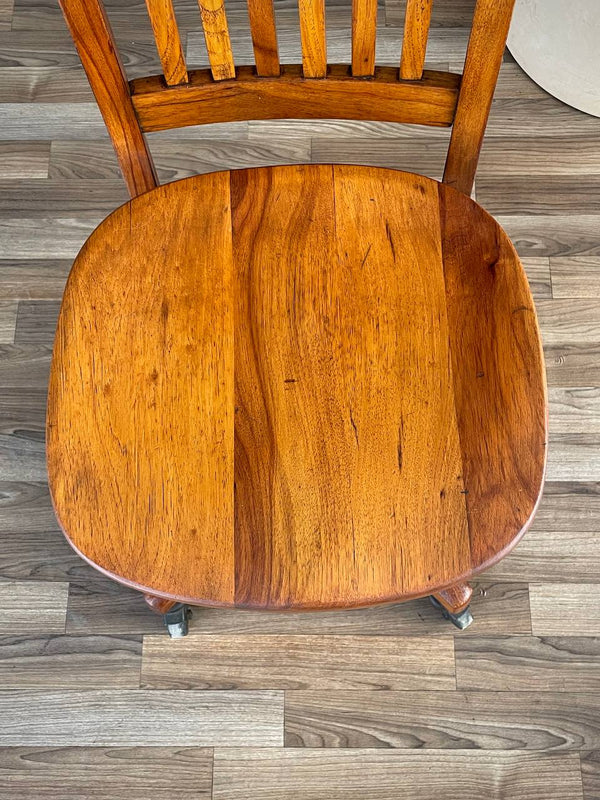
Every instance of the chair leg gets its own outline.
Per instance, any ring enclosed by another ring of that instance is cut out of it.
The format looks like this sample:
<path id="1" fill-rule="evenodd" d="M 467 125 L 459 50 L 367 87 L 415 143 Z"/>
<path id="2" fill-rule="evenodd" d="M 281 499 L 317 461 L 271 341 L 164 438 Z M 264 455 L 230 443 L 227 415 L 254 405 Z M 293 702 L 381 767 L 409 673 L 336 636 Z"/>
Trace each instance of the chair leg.
<path id="1" fill-rule="evenodd" d="M 470 609 L 470 602 L 472 594 L 472 588 L 466 583 L 459 583 L 430 596 L 430 600 L 435 607 L 440 609 L 444 617 L 450 621 L 458 628 L 462 630 L 466 628 L 474 621 Z"/>
<path id="2" fill-rule="evenodd" d="M 192 612 L 188 605 L 178 603 L 175 601 L 146 594 L 144 597 L 146 603 L 154 612 L 162 615 L 164 623 L 171 638 L 181 638 L 187 635 L 188 631 L 188 620 L 192 616 Z"/>

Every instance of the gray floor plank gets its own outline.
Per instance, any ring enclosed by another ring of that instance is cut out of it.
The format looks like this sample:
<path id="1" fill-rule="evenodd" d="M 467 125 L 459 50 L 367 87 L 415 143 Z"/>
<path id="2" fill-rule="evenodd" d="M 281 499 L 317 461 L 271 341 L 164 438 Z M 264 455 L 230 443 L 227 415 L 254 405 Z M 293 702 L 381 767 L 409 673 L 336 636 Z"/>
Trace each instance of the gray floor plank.
<path id="1" fill-rule="evenodd" d="M 0 219 L 0 250 L 4 260 L 12 259 L 35 260 L 47 258 L 51 260 L 74 259 L 87 238 L 102 221 L 102 217 L 87 219 L 76 218 L 62 219 L 52 218 L 50 208 L 45 219 Z"/>
<path id="2" fill-rule="evenodd" d="M 573 636 L 556 637 L 487 637 L 457 638 L 455 642 L 457 679 L 458 690 L 515 691 L 597 692 L 600 688 L 600 638 Z"/>
<path id="3" fill-rule="evenodd" d="M 549 387 L 549 412 L 553 431 L 563 433 L 600 434 L 600 387 L 592 386 L 583 386 L 579 387 Z"/>
<path id="4" fill-rule="evenodd" d="M 15 344 L 32 344 L 36 343 L 49 345 L 53 343 L 60 305 L 60 300 L 37 300 L 31 301 L 25 300 L 19 302 L 15 334 Z"/>
<path id="5" fill-rule="evenodd" d="M 483 797 L 509 797 L 513 800 L 577 800 L 582 794 L 578 754 L 570 753 L 550 756 L 522 753 L 502 753 L 495 751 L 430 751 L 416 753 L 394 750 L 353 750 L 234 748 L 215 752 L 213 794 L 214 800 L 314 800 L 325 797 L 329 800 L 433 800 L 479 800 Z"/>
<path id="6" fill-rule="evenodd" d="M 310 160 L 311 143 L 309 137 L 281 143 L 273 142 L 250 143 L 241 140 L 179 139 L 155 139 L 150 145 L 160 181 L 165 182 L 221 169 L 236 168 L 306 162 Z M 52 142 L 49 172 L 51 178 L 66 181 L 82 181 L 109 179 L 123 183 L 112 144 L 108 140 L 88 141 L 58 140 Z"/>
<path id="7" fill-rule="evenodd" d="M 141 664 L 142 644 L 140 636 L 30 636 L 26 627 L 22 634 L 0 637 L 0 684 L 3 689 L 46 688 L 138 688 Z"/>
<path id="8" fill-rule="evenodd" d="M 475 621 L 469 629 L 460 633 L 446 622 L 426 598 L 406 603 L 345 611 L 267 614 L 256 611 L 196 608 L 190 624 L 190 636 L 198 634 L 290 634 L 391 636 L 434 635 L 447 636 L 455 633 L 461 636 L 531 632 L 527 584 L 521 583 L 501 583 L 484 579 L 475 582 L 472 608 Z M 162 625 L 156 616 L 149 613 L 138 593 L 95 574 L 79 578 L 72 576 L 67 623 L 67 632 L 120 633 L 151 633 L 161 631 Z M 29 568 L 43 569 L 43 564 L 34 556 L 25 561 Z M 23 560 L 23 556 L 16 555 L 12 562 Z"/>
<path id="9" fill-rule="evenodd" d="M 366 748 L 449 749 L 561 751 L 592 751 L 600 746 L 600 696 L 590 693 L 574 694 L 546 692 L 385 692 L 302 692 L 286 692 L 285 715 L 285 742 L 288 747 Z"/>
<path id="10" fill-rule="evenodd" d="M 600 294 L 600 256 L 594 257 L 553 258 L 551 264 L 553 294 L 554 298 L 598 298 Z"/>
<path id="11" fill-rule="evenodd" d="M 82 746 L 209 746 L 224 745 L 233 746 L 274 747 L 282 744 L 283 726 L 283 694 L 279 692 L 205 692 L 153 691 L 116 689 L 115 690 L 0 690 L 0 713 L 3 723 L 0 732 L 0 745 L 49 747 Z"/>
<path id="12" fill-rule="evenodd" d="M 4 784 L 5 796 L 11 800 L 30 800 L 35 797 L 42 797 L 46 800 L 159 800 L 210 800 L 212 787 L 212 752 L 210 748 L 188 747 L 70 747 L 60 748 L 44 746 L 36 748 L 26 747 L 0 747 L 0 782 Z"/>
<path id="13" fill-rule="evenodd" d="M 64 633 L 68 594 L 68 584 L 63 582 L 19 581 L 2 581 L 0 585 L 0 607 L 2 611 L 0 618 L 0 635 L 11 635 L 18 631 L 25 631 L 29 634 L 44 633 L 42 634 Z"/>
<path id="14" fill-rule="evenodd" d="M 128 201 L 129 197 L 123 180 L 115 176 L 113 180 L 75 181 L 65 181 L 60 179 L 7 181 L 0 180 L 0 218 L 14 218 L 20 215 L 29 219 L 74 216 L 78 219 L 85 219 L 89 217 L 96 219 L 105 217 L 116 208 Z"/>
<path id="15" fill-rule="evenodd" d="M 0 346 L 0 385 L 7 387 L 20 388 L 45 389 L 47 385 L 51 355 L 51 344 L 45 345 L 19 345 L 9 344 Z"/>
<path id="16" fill-rule="evenodd" d="M 17 304 L 13 301 L 0 299 L 0 344 L 12 343 L 14 341 L 17 313 Z"/>
<path id="17" fill-rule="evenodd" d="M 0 260 L 0 299 L 17 299 L 40 300 L 54 299 L 59 300 L 62 296 L 67 277 L 72 263 L 70 259 L 60 260 Z"/>
<path id="18" fill-rule="evenodd" d="M 141 685 L 153 688 L 267 689 L 389 689 L 406 690 L 421 687 L 432 690 L 451 689 L 455 687 L 453 640 L 451 636 L 432 638 L 375 636 L 259 635 L 220 635 L 190 636 L 173 644 L 166 636 L 146 636 L 144 640 Z"/>
<path id="19" fill-rule="evenodd" d="M 516 215 L 496 215 L 497 220 L 509 235 L 521 257 L 538 257 L 596 255 L 600 254 L 600 214 L 539 215 L 533 216 L 523 213 Z"/>
<path id="20" fill-rule="evenodd" d="M 578 387 L 583 384 L 600 385 L 600 344 L 580 341 L 567 344 L 551 345 L 544 346 L 547 377 L 549 386 L 570 387 Z"/>
<path id="21" fill-rule="evenodd" d="M 0 142 L 0 175 L 2 181 L 29 179 L 42 179 L 48 177 L 50 142 L 29 142 L 25 143 L 15 142 Z"/>
<path id="22" fill-rule="evenodd" d="M 597 584 L 534 583 L 530 587 L 530 598 L 532 621 L 532 630 L 534 634 L 544 636 L 600 636 L 600 596 Z"/>
<path id="23" fill-rule="evenodd" d="M 600 800 L 600 749 L 593 752 L 583 754 L 581 758 L 581 765 L 583 785 L 583 796 L 584 800 Z"/>

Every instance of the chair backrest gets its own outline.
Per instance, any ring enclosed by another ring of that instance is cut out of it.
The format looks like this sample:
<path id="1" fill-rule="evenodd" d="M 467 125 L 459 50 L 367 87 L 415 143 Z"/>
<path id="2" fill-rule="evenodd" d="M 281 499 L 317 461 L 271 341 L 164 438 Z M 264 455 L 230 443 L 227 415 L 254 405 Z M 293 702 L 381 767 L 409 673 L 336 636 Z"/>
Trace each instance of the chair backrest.
<path id="1" fill-rule="evenodd" d="M 143 133 L 204 123 L 259 119 L 306 118 L 362 119 L 453 127 L 443 181 L 468 194 L 471 190 L 515 0 L 477 0 L 463 74 L 424 70 L 424 64 L 433 0 L 407 0 L 404 31 L 399 68 L 375 66 L 377 0 L 352 0 L 352 56 L 350 65 L 332 65 L 327 63 L 325 0 L 298 0 L 302 65 L 280 64 L 273 0 L 247 0 L 255 64 L 235 67 L 223 0 L 197 0 L 211 68 L 188 71 L 171 0 L 145 0 L 164 74 L 127 81 L 102 0 L 59 0 L 66 19 L 114 145 L 132 197 L 157 186 L 157 177 Z"/>

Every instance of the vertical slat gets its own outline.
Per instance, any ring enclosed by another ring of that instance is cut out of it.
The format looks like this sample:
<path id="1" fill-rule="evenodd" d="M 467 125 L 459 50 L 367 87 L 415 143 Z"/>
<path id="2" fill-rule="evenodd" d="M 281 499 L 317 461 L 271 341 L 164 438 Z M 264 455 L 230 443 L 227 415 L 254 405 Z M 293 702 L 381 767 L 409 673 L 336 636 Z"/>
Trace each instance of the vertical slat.
<path id="1" fill-rule="evenodd" d="M 472 29 L 469 41 L 457 108 L 445 168 L 443 181 L 467 194 L 471 192 L 483 138 L 499 70 L 501 65 L 515 0 L 478 0 L 475 9 Z"/>
<path id="2" fill-rule="evenodd" d="M 298 0 L 299 9 L 303 70 L 304 76 L 310 78 L 321 78 L 326 76 L 327 68 L 326 34 L 325 19 L 325 0 Z"/>
<path id="3" fill-rule="evenodd" d="M 173 6 L 172 0 L 146 0 L 146 4 L 153 30 L 154 36 L 166 83 L 170 85 L 176 85 L 188 82 L 188 75 Z"/>
<path id="4" fill-rule="evenodd" d="M 400 78 L 407 80 L 421 80 L 424 67 L 433 0 L 407 0 L 405 16 L 405 21 L 400 70 Z"/>
<path id="5" fill-rule="evenodd" d="M 353 0 L 352 11 L 352 75 L 358 77 L 373 76 L 375 67 L 375 54 L 377 19 L 377 0 Z"/>
<path id="6" fill-rule="evenodd" d="M 248 0 L 248 8 L 250 25 L 257 72 L 258 76 L 278 76 L 280 72 L 280 66 L 273 0 Z"/>
<path id="7" fill-rule="evenodd" d="M 100 0 L 60 0 L 61 7 L 114 146 L 130 195 L 134 197 L 157 186 L 157 179 L 152 160 L 132 103 L 128 84 L 104 8 Z"/>
<path id="8" fill-rule="evenodd" d="M 214 79 L 218 81 L 235 77 L 235 69 L 225 9 L 223 0 L 198 0 L 211 70 Z"/>

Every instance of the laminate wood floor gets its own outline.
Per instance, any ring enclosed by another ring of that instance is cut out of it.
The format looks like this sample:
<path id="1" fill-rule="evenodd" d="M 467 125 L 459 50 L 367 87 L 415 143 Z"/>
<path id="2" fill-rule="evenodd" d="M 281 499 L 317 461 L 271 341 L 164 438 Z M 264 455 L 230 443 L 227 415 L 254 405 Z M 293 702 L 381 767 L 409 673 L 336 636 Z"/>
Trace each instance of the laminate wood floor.
<path id="1" fill-rule="evenodd" d="M 501 221 L 523 258 L 538 306 L 547 357 L 551 430 L 547 489 L 535 524 L 518 549 L 475 584 L 474 625 L 462 634 L 447 626 L 425 599 L 401 606 L 314 615 L 196 610 L 188 639 L 171 642 L 137 594 L 98 575 L 70 550 L 55 522 L 48 493 L 44 460 L 44 408 L 51 347 L 60 298 L 72 259 L 90 231 L 127 196 L 108 139 L 55 0 L 0 0 L 0 604 L 0 797 L 4 800 L 43 798 L 276 800 L 482 799 L 541 800 L 600 800 L 600 122 L 554 100 L 528 79 L 506 54 L 475 187 L 476 198 Z M 397 167 L 440 178 L 448 135 L 445 130 L 362 122 L 277 121 L 207 126 L 149 136 L 163 182 L 218 168 L 330 161 Z M 107 3 L 131 76 L 159 70 L 142 0 L 111 0 Z M 431 65 L 460 69 L 473 0 L 436 0 L 429 56 Z M 398 59 L 404 0 L 389 0 L 381 6 L 379 60 L 392 64 Z M 331 59 L 349 59 L 350 0 L 328 0 Z M 207 63 L 195 0 L 175 0 L 189 56 L 198 66 Z M 294 1 L 277 0 L 285 60 L 299 59 Z M 234 49 L 238 58 L 250 55 L 241 0 L 227 0 L 233 11 Z"/>

